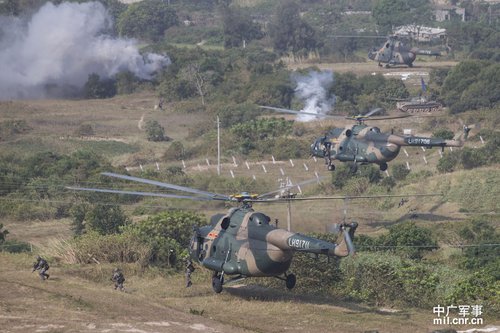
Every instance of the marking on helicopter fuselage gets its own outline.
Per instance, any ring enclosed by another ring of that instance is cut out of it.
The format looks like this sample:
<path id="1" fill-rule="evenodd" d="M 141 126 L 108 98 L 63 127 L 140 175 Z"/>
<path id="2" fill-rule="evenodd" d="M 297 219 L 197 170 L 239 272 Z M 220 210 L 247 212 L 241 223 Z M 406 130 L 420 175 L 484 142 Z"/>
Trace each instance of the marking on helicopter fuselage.
<path id="1" fill-rule="evenodd" d="M 417 145 L 430 145 L 431 141 L 430 139 L 422 138 L 408 138 L 407 140 L 408 144 Z"/>
<path id="2" fill-rule="evenodd" d="M 303 240 L 290 237 L 287 242 L 290 247 L 300 249 L 304 249 L 309 248 L 310 241 Z"/>
<path id="3" fill-rule="evenodd" d="M 217 238 L 218 234 L 219 233 L 214 232 L 210 232 L 207 236 L 207 238 L 212 239 L 213 239 Z"/>

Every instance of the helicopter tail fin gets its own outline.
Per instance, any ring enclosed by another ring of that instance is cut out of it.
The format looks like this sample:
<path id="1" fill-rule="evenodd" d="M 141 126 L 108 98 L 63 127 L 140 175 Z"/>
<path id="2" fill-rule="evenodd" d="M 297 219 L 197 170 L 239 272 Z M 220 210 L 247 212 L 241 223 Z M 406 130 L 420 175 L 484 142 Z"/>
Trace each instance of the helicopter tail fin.
<path id="1" fill-rule="evenodd" d="M 349 224 L 345 223 L 338 226 L 338 228 L 340 231 L 339 241 L 333 253 L 337 256 L 344 257 L 355 254 L 355 248 L 352 240 L 354 236 L 355 231 L 359 223 L 353 222 Z"/>

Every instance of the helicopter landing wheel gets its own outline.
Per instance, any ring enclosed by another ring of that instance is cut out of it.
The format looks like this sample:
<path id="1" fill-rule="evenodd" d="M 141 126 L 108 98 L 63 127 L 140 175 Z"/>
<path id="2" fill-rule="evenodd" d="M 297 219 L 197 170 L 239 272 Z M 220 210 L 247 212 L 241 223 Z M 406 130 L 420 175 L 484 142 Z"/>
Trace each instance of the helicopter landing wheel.
<path id="1" fill-rule="evenodd" d="M 380 170 L 382 171 L 386 171 L 388 167 L 387 163 L 384 162 L 380 164 Z"/>
<path id="2" fill-rule="evenodd" d="M 296 276 L 293 274 L 288 274 L 290 275 L 286 275 L 286 286 L 289 290 L 293 289 L 296 283 Z"/>
<path id="3" fill-rule="evenodd" d="M 330 164 L 329 166 L 328 164 L 328 170 L 330 171 L 334 171 L 335 169 L 335 165 L 334 164 Z"/>
<path id="4" fill-rule="evenodd" d="M 355 163 L 353 163 L 350 168 L 350 172 L 353 174 L 357 172 L 358 168 L 358 165 Z"/>
<path id="5" fill-rule="evenodd" d="M 222 291 L 223 287 L 223 283 L 224 279 L 223 276 L 222 276 L 218 274 L 214 274 L 212 280 L 212 285 L 213 289 L 216 293 L 220 293 Z"/>

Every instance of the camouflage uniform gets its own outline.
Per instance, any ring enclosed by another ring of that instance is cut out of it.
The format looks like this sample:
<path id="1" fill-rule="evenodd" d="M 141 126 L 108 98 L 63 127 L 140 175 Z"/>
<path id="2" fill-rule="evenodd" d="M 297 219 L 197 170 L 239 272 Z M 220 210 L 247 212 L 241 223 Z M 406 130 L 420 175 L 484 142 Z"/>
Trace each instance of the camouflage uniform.
<path id="1" fill-rule="evenodd" d="M 39 256 L 37 256 L 37 261 L 33 264 L 33 268 L 32 272 L 36 271 L 34 270 L 39 270 L 39 275 L 42 280 L 48 279 L 49 278 L 49 274 L 45 273 L 48 271 L 49 267 L 48 263 L 46 260 Z"/>
<path id="2" fill-rule="evenodd" d="M 186 270 L 185 274 L 186 278 L 186 287 L 190 287 L 192 284 L 191 279 L 191 277 L 192 271 L 193 273 L 195 269 L 193 264 L 191 260 L 189 258 L 186 262 Z"/>
<path id="3" fill-rule="evenodd" d="M 123 274 L 120 269 L 116 268 L 113 272 L 113 274 L 111 280 L 114 281 L 115 285 L 115 290 L 118 289 L 121 291 L 124 291 L 124 287 L 123 284 L 125 280 Z"/>

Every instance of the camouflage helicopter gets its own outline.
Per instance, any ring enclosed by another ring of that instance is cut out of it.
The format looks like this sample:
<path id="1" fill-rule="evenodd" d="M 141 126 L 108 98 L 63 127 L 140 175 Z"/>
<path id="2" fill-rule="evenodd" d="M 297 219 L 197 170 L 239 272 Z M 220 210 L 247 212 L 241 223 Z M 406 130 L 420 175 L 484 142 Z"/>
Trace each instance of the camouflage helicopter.
<path id="1" fill-rule="evenodd" d="M 190 258 L 202 266 L 213 271 L 212 280 L 213 290 L 217 293 L 221 292 L 225 283 L 225 275 L 234 276 L 227 283 L 250 277 L 275 277 L 284 281 L 287 288 L 292 289 L 296 283 L 296 276 L 288 272 L 294 252 L 302 252 L 328 256 L 343 257 L 353 254 L 355 250 L 352 240 L 358 224 L 355 222 L 338 224 L 337 228 L 339 232 L 338 243 L 333 243 L 278 228 L 274 224 L 270 224 L 270 217 L 251 208 L 253 202 L 277 202 L 281 200 L 293 200 L 292 198 L 268 197 L 284 189 L 258 195 L 244 192 L 237 195 L 224 195 L 147 179 L 113 173 L 103 173 L 103 175 L 131 181 L 153 185 L 163 188 L 193 194 L 193 196 L 165 193 L 128 191 L 94 188 L 68 187 L 68 189 L 98 192 L 185 199 L 207 201 L 221 201 L 238 203 L 239 207 L 231 208 L 225 213 L 212 216 L 209 225 L 195 228 L 189 247 Z"/>
<path id="2" fill-rule="evenodd" d="M 396 36 L 389 36 L 385 43 L 379 49 L 375 48 L 368 52 L 368 57 L 370 60 L 377 61 L 379 66 L 385 65 L 386 69 L 391 66 L 404 65 L 412 67 L 417 55 L 436 56 L 441 56 L 441 51 L 427 50 L 420 49 L 415 47 L 411 48 L 408 46 Z"/>
<path id="3" fill-rule="evenodd" d="M 417 146 L 429 148 L 436 147 L 440 147 L 444 150 L 445 147 L 462 147 L 465 139 L 466 139 L 471 128 L 465 125 L 463 127 L 463 134 L 453 140 L 415 136 L 402 136 L 391 133 L 382 133 L 379 127 L 369 126 L 364 123 L 366 119 L 377 120 L 381 120 L 410 117 L 409 114 L 394 116 L 385 116 L 374 118 L 370 118 L 374 114 L 383 110 L 378 108 L 371 111 L 364 115 L 350 116 L 327 115 L 287 109 L 265 106 L 259 107 L 279 112 L 328 118 L 339 119 L 348 119 L 355 120 L 356 124 L 349 128 L 332 128 L 323 136 L 315 140 L 311 145 L 311 154 L 316 157 L 324 158 L 329 171 L 335 171 L 335 166 L 332 160 L 338 160 L 342 162 L 352 162 L 351 172 L 357 172 L 357 164 L 367 164 L 374 163 L 379 165 L 381 171 L 387 170 L 389 162 L 396 158 L 399 153 L 402 146 Z"/>

